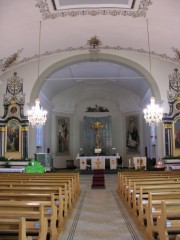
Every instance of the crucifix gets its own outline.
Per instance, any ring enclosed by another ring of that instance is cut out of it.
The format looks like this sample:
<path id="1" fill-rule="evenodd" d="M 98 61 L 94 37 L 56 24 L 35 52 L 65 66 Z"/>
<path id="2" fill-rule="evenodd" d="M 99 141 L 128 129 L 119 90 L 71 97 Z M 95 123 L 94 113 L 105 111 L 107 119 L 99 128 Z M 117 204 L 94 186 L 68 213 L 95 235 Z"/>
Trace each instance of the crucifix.
<path id="1" fill-rule="evenodd" d="M 102 160 L 101 162 L 99 158 L 98 157 L 96 162 L 95 162 L 97 170 L 98 168 L 99 170 L 101 163 L 102 165 Z"/>
<path id="2" fill-rule="evenodd" d="M 100 134 L 99 130 L 105 127 L 107 127 L 98 121 L 97 121 L 92 125 L 89 127 L 92 128 L 94 131 L 95 129 L 96 137 L 96 149 L 100 149 Z M 97 156 L 99 154 L 97 151 Z"/>

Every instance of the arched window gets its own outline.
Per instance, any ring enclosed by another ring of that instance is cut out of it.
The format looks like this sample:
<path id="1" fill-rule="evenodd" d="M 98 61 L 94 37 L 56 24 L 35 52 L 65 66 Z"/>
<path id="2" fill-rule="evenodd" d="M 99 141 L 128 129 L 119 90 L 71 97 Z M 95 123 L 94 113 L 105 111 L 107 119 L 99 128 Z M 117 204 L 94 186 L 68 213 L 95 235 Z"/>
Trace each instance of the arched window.
<path id="1" fill-rule="evenodd" d="M 42 133 L 43 135 L 42 130 L 42 126 L 36 126 L 36 146 L 41 147 L 42 147 Z"/>
<path id="2" fill-rule="evenodd" d="M 151 145 L 155 145 L 156 143 L 156 126 L 155 125 L 151 125 L 150 127 L 151 135 Z"/>

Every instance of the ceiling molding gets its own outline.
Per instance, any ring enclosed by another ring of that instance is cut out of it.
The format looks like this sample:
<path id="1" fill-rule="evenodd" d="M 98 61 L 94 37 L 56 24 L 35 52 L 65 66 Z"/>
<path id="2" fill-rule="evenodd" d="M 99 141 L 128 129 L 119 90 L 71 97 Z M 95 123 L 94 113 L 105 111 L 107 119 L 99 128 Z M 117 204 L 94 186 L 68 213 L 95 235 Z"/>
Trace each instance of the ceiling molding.
<path id="1" fill-rule="evenodd" d="M 136 10 L 132 9 L 130 10 L 117 8 L 102 8 L 82 9 L 78 9 L 60 10 L 56 11 L 54 8 L 52 1 L 48 0 L 36 0 L 36 7 L 38 7 L 41 13 L 44 20 L 50 19 L 54 19 L 60 17 L 68 17 L 87 16 L 98 16 L 100 15 L 104 16 L 108 15 L 113 16 L 130 16 L 135 18 L 138 17 L 146 17 L 146 13 L 148 9 L 148 8 L 151 4 L 152 6 L 153 0 L 140 0 Z"/>
<path id="2" fill-rule="evenodd" d="M 67 0 L 48 0 L 51 1 L 54 7 L 54 9 L 58 11 L 59 10 L 73 9 L 77 9 L 98 8 L 113 8 L 115 7 L 123 9 L 133 9 L 135 4 L 141 0 L 110 0 L 112 1 L 106 0 L 97 0 L 94 2 L 91 0 Z"/>
<path id="3" fill-rule="evenodd" d="M 18 61 L 17 61 L 10 66 L 9 67 L 8 69 L 4 70 L 4 59 L 0 59 L 0 69 L 3 73 L 4 72 L 11 68 L 16 67 L 21 64 L 27 63 L 38 59 L 39 56 L 37 54 L 31 57 L 26 57 Z M 82 47 L 75 48 L 69 47 L 65 49 L 57 49 L 53 51 L 47 51 L 41 54 L 40 57 L 50 56 L 56 54 L 62 53 L 75 51 L 88 50 L 88 48 L 86 47 L 80 46 Z M 125 48 L 124 48 L 120 46 L 111 47 L 109 46 L 103 46 L 99 49 L 110 50 L 116 50 L 117 53 L 117 50 L 121 51 L 125 51 L 137 53 L 144 54 L 149 54 L 149 51 L 142 49 L 137 49 L 129 47 Z M 172 58 L 168 56 L 165 54 L 160 54 L 153 51 L 151 51 L 150 54 L 153 57 L 157 57 L 163 60 L 168 61 L 175 63 L 180 63 L 180 59 L 176 58 Z"/>

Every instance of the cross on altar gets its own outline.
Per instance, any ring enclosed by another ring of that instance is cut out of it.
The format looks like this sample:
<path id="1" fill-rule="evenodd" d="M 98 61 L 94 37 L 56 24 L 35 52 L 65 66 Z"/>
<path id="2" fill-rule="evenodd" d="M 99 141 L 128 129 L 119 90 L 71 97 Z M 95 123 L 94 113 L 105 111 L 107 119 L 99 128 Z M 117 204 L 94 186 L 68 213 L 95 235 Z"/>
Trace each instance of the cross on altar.
<path id="1" fill-rule="evenodd" d="M 99 157 L 95 163 L 96 165 L 97 170 L 98 168 L 99 170 L 101 163 L 102 165 L 102 161 L 100 161 Z"/>
<path id="2" fill-rule="evenodd" d="M 99 130 L 105 127 L 107 127 L 98 121 L 97 121 L 91 126 L 89 127 L 93 129 L 94 129 L 96 134 L 96 149 L 100 149 L 100 135 Z"/>

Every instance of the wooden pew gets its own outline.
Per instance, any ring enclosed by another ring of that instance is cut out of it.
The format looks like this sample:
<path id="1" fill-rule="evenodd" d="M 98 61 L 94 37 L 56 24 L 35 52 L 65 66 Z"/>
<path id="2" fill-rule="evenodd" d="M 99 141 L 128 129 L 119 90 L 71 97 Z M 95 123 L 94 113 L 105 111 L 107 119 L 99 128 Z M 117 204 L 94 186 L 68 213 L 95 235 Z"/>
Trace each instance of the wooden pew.
<path id="1" fill-rule="evenodd" d="M 153 171 L 129 171 L 125 172 L 118 172 L 117 185 L 117 190 L 119 194 L 121 193 L 122 195 L 122 191 L 125 185 L 127 188 L 127 180 L 131 178 L 138 179 L 146 177 L 150 177 L 153 178 L 153 176 L 158 177 L 158 176 L 160 177 L 162 176 L 170 178 L 172 176 L 179 176 L 180 178 L 180 171 L 175 172 L 169 171 L 159 171 L 161 172 Z"/>
<path id="2" fill-rule="evenodd" d="M 180 172 L 175 174 L 171 172 L 150 173 L 144 172 L 139 173 L 141 174 L 129 172 L 124 175 L 123 174 L 119 175 L 118 181 L 120 181 L 118 188 L 118 191 L 128 204 L 128 207 L 132 208 L 133 206 L 133 211 L 143 225 L 144 219 L 148 222 L 147 227 L 147 232 L 152 240 L 154 232 L 157 232 L 157 228 L 156 223 L 154 226 L 152 219 L 156 219 L 159 213 L 160 215 L 160 210 L 159 205 L 160 207 L 161 200 L 165 199 L 170 201 L 179 201 L 180 197 L 179 198 L 180 190 Z M 151 213 L 153 212 L 151 219 L 148 219 L 147 212 L 147 201 L 149 201 L 148 192 L 150 195 L 150 191 L 157 195 L 160 191 L 163 196 L 158 196 L 158 200 L 154 200 L 158 204 L 155 209 L 158 210 L 154 212 L 150 206 L 149 208 Z M 169 193 L 164 193 L 161 191 L 165 192 L 169 191 Z M 151 224 L 151 228 L 149 228 L 149 223 Z M 146 202 L 143 201 L 146 200 Z"/>
<path id="3" fill-rule="evenodd" d="M 8 218 L 18 219 L 22 217 L 26 218 L 27 221 L 28 219 L 28 226 L 27 224 L 26 229 L 27 233 L 34 232 L 38 234 L 38 240 L 45 240 L 47 235 L 48 222 L 46 217 L 44 205 L 40 204 L 35 204 L 31 202 L 25 201 L 27 202 L 19 201 L 0 201 L 0 218 L 3 219 L 10 219 Z M 13 231 L 17 232 L 17 228 Z M 54 239 L 56 238 L 51 238 Z"/>
<path id="4" fill-rule="evenodd" d="M 154 189 L 157 188 L 161 189 L 162 188 L 166 189 L 168 187 L 174 186 L 180 187 L 180 182 L 178 181 L 179 182 L 172 180 L 153 180 L 155 181 L 149 180 L 151 181 L 141 182 L 135 182 L 133 183 L 133 187 L 128 189 L 128 203 L 129 207 L 132 207 L 133 209 L 134 214 L 136 215 L 136 213 L 137 203 L 136 205 L 137 200 L 139 197 L 141 189 L 141 187 L 147 187 L 147 192 L 148 190 L 148 185 L 149 187 L 149 191 L 154 186 L 153 190 Z"/>
<path id="5" fill-rule="evenodd" d="M 62 198 L 61 189 L 60 187 L 40 187 L 42 188 L 36 187 L 25 187 L 21 186 L 19 187 L 0 187 L 0 192 L 3 193 L 21 194 L 54 194 L 54 198 L 56 205 L 58 208 L 58 219 L 60 220 L 64 219 L 64 212 L 68 210 L 65 208 L 64 207 L 64 199 Z M 63 201 L 63 205 L 62 203 Z"/>
<path id="6" fill-rule="evenodd" d="M 23 174 L 0 174 L 0 199 L 7 199 L 7 195 L 12 194 L 13 198 L 19 201 L 21 197 L 18 195 L 27 195 L 23 196 L 27 202 L 28 194 L 32 193 L 30 197 L 31 201 L 36 198 L 40 197 L 36 195 L 41 195 L 41 201 L 42 201 L 42 194 L 45 195 L 47 199 L 47 194 L 49 195 L 53 188 L 54 195 L 58 194 L 62 198 L 56 198 L 55 196 L 55 201 L 57 205 L 59 204 L 62 210 L 57 211 L 59 212 L 63 212 L 65 217 L 67 217 L 67 212 L 72 206 L 79 193 L 79 174 L 71 174 L 67 176 L 64 174 L 61 175 L 57 174 L 57 176 L 53 175 L 52 176 L 48 173 L 47 175 L 41 174 L 27 174 L 21 173 Z M 57 188 L 58 186 L 68 182 L 70 184 L 61 193 L 57 194 Z M 62 230 L 62 222 L 63 214 L 59 214 L 62 216 L 58 220 L 61 224 L 60 226 Z M 63 199 L 63 204 L 62 203 Z"/>
<path id="7" fill-rule="evenodd" d="M 6 179 L 13 179 L 18 178 L 19 180 L 22 179 L 27 179 L 32 180 L 36 178 L 37 179 L 50 179 L 55 180 L 64 178 L 65 179 L 72 178 L 74 183 L 73 183 L 75 194 L 76 195 L 78 195 L 80 191 L 80 177 L 79 172 L 62 172 L 60 173 L 46 173 L 42 174 L 24 173 L 10 173 L 12 174 L 6 173 L 0 174 L 0 179 L 4 179 L 2 178 L 6 177 Z"/>
<path id="8" fill-rule="evenodd" d="M 32 238 L 31 236 L 27 236 L 27 230 L 29 227 L 28 223 L 25 218 L 26 217 L 21 217 L 19 218 L 14 219 L 12 218 L 0 218 L 0 239 L 2 239 L 1 237 L 5 238 L 4 237 L 2 234 L 3 233 L 8 233 L 14 231 L 12 230 L 17 231 L 17 239 L 20 240 L 32 240 Z M 7 234 L 6 237 L 7 239 Z"/>
<path id="9" fill-rule="evenodd" d="M 147 215 L 145 207 L 148 203 L 150 209 L 150 205 L 153 204 L 153 201 L 171 199 L 180 199 L 180 187 L 175 185 L 167 186 L 162 186 L 164 187 L 157 185 L 159 186 L 141 186 L 140 191 L 139 197 L 137 203 L 137 208 L 138 218 L 141 224 L 144 225 L 145 220 L 149 226 L 153 220 L 147 219 Z"/>
<path id="10" fill-rule="evenodd" d="M 2 193 L 1 191 L 0 194 L 0 201 L 5 200 L 9 201 L 13 200 L 18 201 L 39 201 L 43 202 L 44 201 L 46 202 L 51 201 L 52 203 L 52 207 L 54 207 L 54 202 L 56 206 L 60 208 L 60 206 L 58 206 L 63 204 L 59 204 L 59 198 L 56 198 L 54 194 L 52 193 L 32 193 L 32 191 L 27 192 L 26 190 L 25 192 L 21 191 L 20 193 L 16 193 L 16 192 L 12 190 L 13 191 L 9 191 Z M 59 224 L 57 225 L 59 229 L 62 229 L 64 222 L 62 211 L 63 210 L 61 210 L 54 208 L 51 210 L 51 205 L 48 210 L 49 211 L 52 211 L 52 216 L 54 223 L 51 223 L 55 226 L 57 222 Z"/>
<path id="11" fill-rule="evenodd" d="M 1 194 L 0 199 L 4 199 L 8 202 L 16 201 L 20 203 L 27 202 L 31 201 L 31 205 L 36 204 L 34 205 L 43 204 L 45 208 L 46 218 L 50 221 L 49 232 L 51 236 L 53 236 L 62 229 L 62 228 L 64 224 L 64 220 L 63 213 L 58 210 L 56 199 L 53 193 L 48 188 L 48 193 L 45 189 L 39 188 L 29 188 L 25 187 L 27 188 L 1 188 L 0 190 Z M 0 204 L 6 201 L 4 200 L 0 200 Z M 28 194 L 30 195 L 29 200 L 27 200 Z M 54 191 L 58 193 L 58 189 L 54 189 L 56 190 Z M 57 222 L 58 222 L 58 226 L 56 227 Z M 8 197 L 10 201 L 7 201 Z M 60 205 L 61 206 L 62 204 L 62 200 Z M 2 196 L 4 195 L 2 194 L 6 195 L 8 196 Z M 47 196 L 42 196 L 45 194 Z M 48 194 L 50 195 L 48 198 Z M 26 197 L 23 196 L 26 195 Z M 12 195 L 10 196 L 7 195 Z M 15 195 L 14 197 L 12 196 Z M 26 200 L 23 199 L 25 198 Z M 11 199 L 16 199 L 14 200 Z"/>
<path id="12" fill-rule="evenodd" d="M 58 208 L 59 214 L 67 218 L 69 209 L 68 208 L 68 196 L 66 183 L 63 188 L 64 191 L 62 193 L 62 187 L 56 186 L 40 186 L 39 188 L 39 184 L 35 184 L 27 186 L 27 185 L 22 184 L 14 186 L 13 187 L 11 183 L 9 186 L 4 186 L 2 185 L 4 184 L 0 185 L 0 192 L 4 193 L 8 192 L 19 193 L 23 192 L 23 193 L 27 192 L 32 193 L 40 193 L 49 194 L 54 193 L 56 200 L 56 201 Z"/>
<path id="13" fill-rule="evenodd" d="M 158 229 L 157 228 L 157 218 L 160 216 L 161 212 L 161 204 L 162 200 L 153 200 L 150 204 L 148 200 L 148 202 L 145 206 L 145 217 L 147 220 L 147 222 L 146 231 L 150 239 L 154 239 L 154 234 L 156 234 Z M 180 202 L 179 199 L 168 199 L 163 201 L 170 202 L 174 202 L 175 204 Z"/>
<path id="14" fill-rule="evenodd" d="M 44 177 L 44 174 L 31 176 L 31 174 L 20 175 L 22 176 L 13 175 L 16 177 L 12 178 L 12 176 L 7 179 L 7 177 L 5 178 L 0 177 L 0 185 L 3 185 L 1 184 L 8 186 L 8 183 L 14 185 L 15 183 L 20 184 L 24 184 L 29 185 L 32 183 L 41 185 L 45 184 L 46 186 L 49 185 L 56 185 L 62 183 L 66 183 L 67 185 L 67 194 L 69 195 L 68 200 L 69 198 L 68 205 L 69 203 L 69 208 L 71 208 L 71 206 L 75 201 L 79 194 L 78 189 L 78 187 L 72 176 L 59 176 L 58 174 L 58 177 L 54 176 L 50 176 L 46 174 Z"/>
<path id="15" fill-rule="evenodd" d="M 25 179 L 25 180 L 22 179 L 20 180 L 16 178 L 17 179 L 13 180 L 12 179 L 7 181 L 4 179 L 0 181 L 0 188 L 6 187 L 13 188 L 24 188 L 24 186 L 29 187 L 40 187 L 42 192 L 42 189 L 46 188 L 47 191 L 47 187 L 52 188 L 57 187 L 61 187 L 61 193 L 62 197 L 59 196 L 59 198 L 63 198 L 61 200 L 63 199 L 63 208 L 62 211 L 64 216 L 67 217 L 68 213 L 68 211 L 72 208 L 72 204 L 74 204 L 75 200 L 76 199 L 72 198 L 72 188 L 70 185 L 70 180 L 65 180 L 63 179 L 59 180 L 55 180 L 41 179 L 30 180 L 30 181 Z M 62 202 L 62 201 L 59 200 L 59 202 Z M 5 190 L 6 189 L 2 190 L 5 191 Z M 34 188 L 33 192 L 35 190 Z"/>
<path id="16" fill-rule="evenodd" d="M 140 185 L 142 183 L 149 182 L 153 182 L 151 183 L 158 181 L 171 181 L 180 182 L 180 176 L 168 176 L 170 175 L 164 176 L 156 176 L 152 175 L 154 176 L 148 176 L 144 175 L 138 178 L 131 177 L 127 179 L 125 179 L 125 185 L 126 187 L 122 190 L 122 194 L 126 200 L 127 198 L 128 200 L 128 193 L 130 193 L 134 186 L 134 183 L 136 183 Z"/>
<path id="17" fill-rule="evenodd" d="M 30 187 L 34 187 L 45 188 L 50 187 L 48 188 L 59 187 L 61 188 L 61 193 L 64 200 L 65 210 L 66 208 L 66 213 L 64 214 L 67 214 L 68 210 L 70 210 L 72 208 L 72 204 L 74 201 L 72 197 L 72 193 L 71 189 L 70 182 L 69 180 L 62 180 L 58 182 L 51 182 L 50 180 L 48 183 L 46 179 L 46 181 L 36 180 L 30 182 L 25 180 L 23 180 L 22 183 L 18 183 L 14 181 L 14 183 L 11 183 L 11 187 L 13 188 L 18 187 L 25 187 L 23 186 Z M 0 185 L 1 187 L 1 182 Z"/>
<path id="18" fill-rule="evenodd" d="M 157 222 L 157 231 L 160 239 L 163 240 L 169 240 L 171 234 L 171 238 L 172 240 L 172 235 L 174 235 L 174 240 L 178 231 L 180 234 L 180 201 L 176 202 L 166 201 L 162 201 L 161 204 L 161 213 L 159 217 L 158 215 Z"/>
<path id="19" fill-rule="evenodd" d="M 77 178 L 77 176 L 69 175 L 68 176 L 64 175 L 56 175 L 56 176 L 44 174 L 39 175 L 35 174 L 37 175 L 23 176 L 20 179 L 23 181 L 36 182 L 38 179 L 38 182 L 52 182 L 56 183 L 60 182 L 67 181 L 69 188 L 71 192 L 71 197 L 73 203 L 75 199 L 78 196 L 79 192 L 79 184 Z M 1 178 L 0 180 L 1 182 Z"/>
<path id="20" fill-rule="evenodd" d="M 137 212 L 137 208 L 140 208 L 142 203 L 145 198 L 148 198 L 147 194 L 152 191 L 153 192 L 158 192 L 162 190 L 167 192 L 168 191 L 175 191 L 179 189 L 180 187 L 180 182 L 172 181 L 171 180 L 167 181 L 166 180 L 162 181 L 156 180 L 158 181 L 148 181 L 143 183 L 139 182 L 134 182 L 133 184 L 133 188 L 128 195 L 130 202 L 128 201 L 130 207 L 133 208 L 133 211 L 136 216 Z"/>

